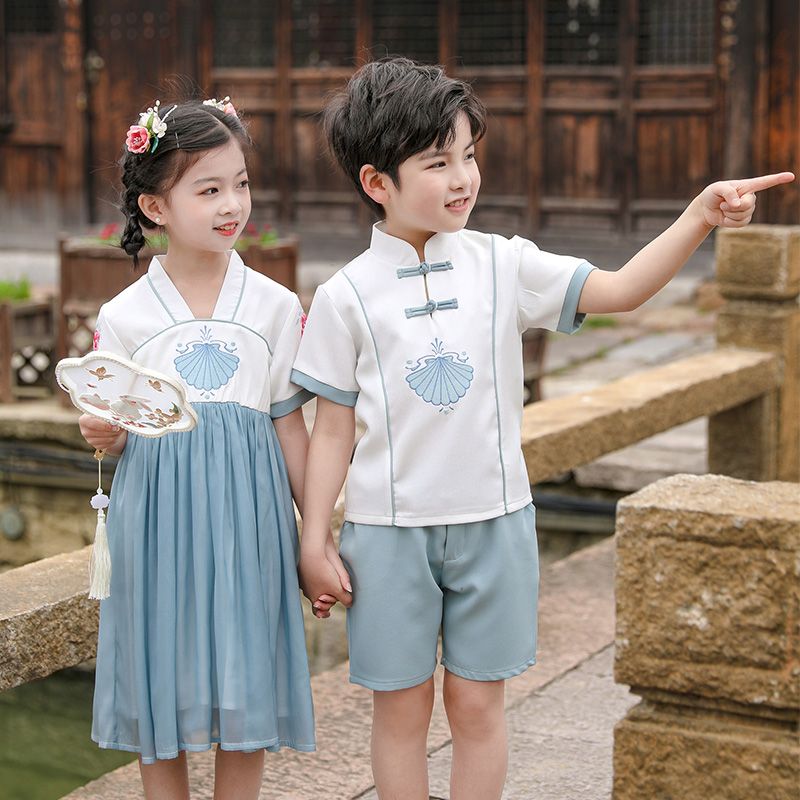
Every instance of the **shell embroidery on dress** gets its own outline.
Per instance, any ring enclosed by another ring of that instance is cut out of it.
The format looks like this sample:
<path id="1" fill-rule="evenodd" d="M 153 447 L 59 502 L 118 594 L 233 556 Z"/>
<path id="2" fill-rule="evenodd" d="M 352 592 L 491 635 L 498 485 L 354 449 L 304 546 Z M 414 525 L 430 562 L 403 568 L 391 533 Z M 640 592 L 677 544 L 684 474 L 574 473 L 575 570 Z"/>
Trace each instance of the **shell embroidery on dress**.
<path id="1" fill-rule="evenodd" d="M 179 343 L 176 348 L 179 355 L 175 358 L 174 363 L 178 373 L 188 385 L 198 389 L 205 399 L 210 399 L 215 391 L 228 383 L 238 368 L 240 359 L 234 353 L 238 346 L 233 342 L 229 343 L 213 338 L 212 331 L 207 325 L 201 329 L 201 338 L 184 344 Z"/>
<path id="2" fill-rule="evenodd" d="M 431 344 L 433 354 L 424 356 L 414 361 L 406 361 L 406 368 L 409 372 L 405 379 L 412 390 L 426 402 L 439 407 L 439 411 L 446 414 L 453 410 L 454 405 L 465 395 L 473 379 L 474 369 L 467 363 L 468 357 L 464 351 L 460 354 L 452 351 L 445 351 L 444 343 L 437 338 Z"/>

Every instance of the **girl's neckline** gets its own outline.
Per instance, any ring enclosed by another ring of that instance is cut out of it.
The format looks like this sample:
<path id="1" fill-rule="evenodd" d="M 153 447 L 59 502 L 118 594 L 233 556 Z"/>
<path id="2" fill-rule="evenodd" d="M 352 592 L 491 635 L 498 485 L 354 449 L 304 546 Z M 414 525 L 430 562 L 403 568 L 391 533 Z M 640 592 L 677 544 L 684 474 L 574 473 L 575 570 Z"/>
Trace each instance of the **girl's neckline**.
<path id="1" fill-rule="evenodd" d="M 147 277 L 156 295 L 174 322 L 183 321 L 197 321 L 226 319 L 232 321 L 238 309 L 244 289 L 244 265 L 236 251 L 231 249 L 223 279 L 210 317 L 196 316 L 166 270 L 161 260 L 164 256 L 154 256 L 148 269 Z"/>

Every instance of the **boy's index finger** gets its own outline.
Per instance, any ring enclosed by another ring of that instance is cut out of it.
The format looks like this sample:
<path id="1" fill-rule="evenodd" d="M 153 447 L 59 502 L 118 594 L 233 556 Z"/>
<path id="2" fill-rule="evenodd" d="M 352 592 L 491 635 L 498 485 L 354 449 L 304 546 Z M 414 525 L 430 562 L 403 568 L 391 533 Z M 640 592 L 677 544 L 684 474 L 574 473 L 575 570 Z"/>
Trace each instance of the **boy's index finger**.
<path id="1" fill-rule="evenodd" d="M 752 192 L 762 191 L 769 188 L 794 181 L 795 175 L 791 172 L 782 172 L 773 174 L 740 180 L 736 182 L 737 190 L 740 195 Z"/>

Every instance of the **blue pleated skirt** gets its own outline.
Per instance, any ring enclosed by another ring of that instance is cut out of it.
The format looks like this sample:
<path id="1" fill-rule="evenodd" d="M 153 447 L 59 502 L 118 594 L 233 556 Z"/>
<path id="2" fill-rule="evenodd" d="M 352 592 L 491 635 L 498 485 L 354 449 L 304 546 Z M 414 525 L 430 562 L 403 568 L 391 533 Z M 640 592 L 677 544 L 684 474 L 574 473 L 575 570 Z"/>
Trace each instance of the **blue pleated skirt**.
<path id="1" fill-rule="evenodd" d="M 234 403 L 196 403 L 199 425 L 189 433 L 171 433 L 155 440 L 130 434 L 112 485 L 107 527 L 112 561 L 111 597 L 101 602 L 92 737 L 101 747 L 139 752 L 144 763 L 176 757 L 181 750 L 204 751 L 216 743 L 228 750 L 277 750 L 284 745 L 307 752 L 314 749 L 314 721 L 297 572 L 297 534 L 286 468 L 270 416 Z"/>

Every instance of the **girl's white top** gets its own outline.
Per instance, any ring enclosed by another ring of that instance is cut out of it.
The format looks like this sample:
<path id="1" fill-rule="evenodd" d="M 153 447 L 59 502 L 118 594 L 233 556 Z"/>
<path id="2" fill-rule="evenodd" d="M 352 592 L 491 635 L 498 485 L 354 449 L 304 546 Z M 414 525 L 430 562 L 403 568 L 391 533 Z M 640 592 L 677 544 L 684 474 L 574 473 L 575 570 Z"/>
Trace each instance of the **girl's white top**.
<path id="1" fill-rule="evenodd" d="M 331 401 L 355 407 L 356 417 L 366 430 L 356 449 L 347 482 L 345 518 L 358 523 L 409 526 L 463 523 L 496 517 L 524 507 L 532 500 L 520 438 L 523 398 L 522 332 L 531 326 L 573 333 L 583 320 L 576 312 L 583 285 L 593 266 L 581 259 L 544 252 L 530 241 L 470 231 L 436 234 L 427 242 L 422 265 L 411 244 L 382 232 L 380 223 L 374 227 L 370 247 L 317 289 L 291 377 L 295 383 Z"/>
<path id="2" fill-rule="evenodd" d="M 290 382 L 291 367 L 301 336 L 303 311 L 296 295 L 278 283 L 246 267 L 237 253 L 232 250 L 222 286 L 211 319 L 196 319 L 157 258 L 153 258 L 145 275 L 100 308 L 94 349 L 109 350 L 179 380 L 185 386 L 189 402 L 233 402 L 268 413 L 274 418 L 286 415 L 311 397 L 310 393 Z"/>

